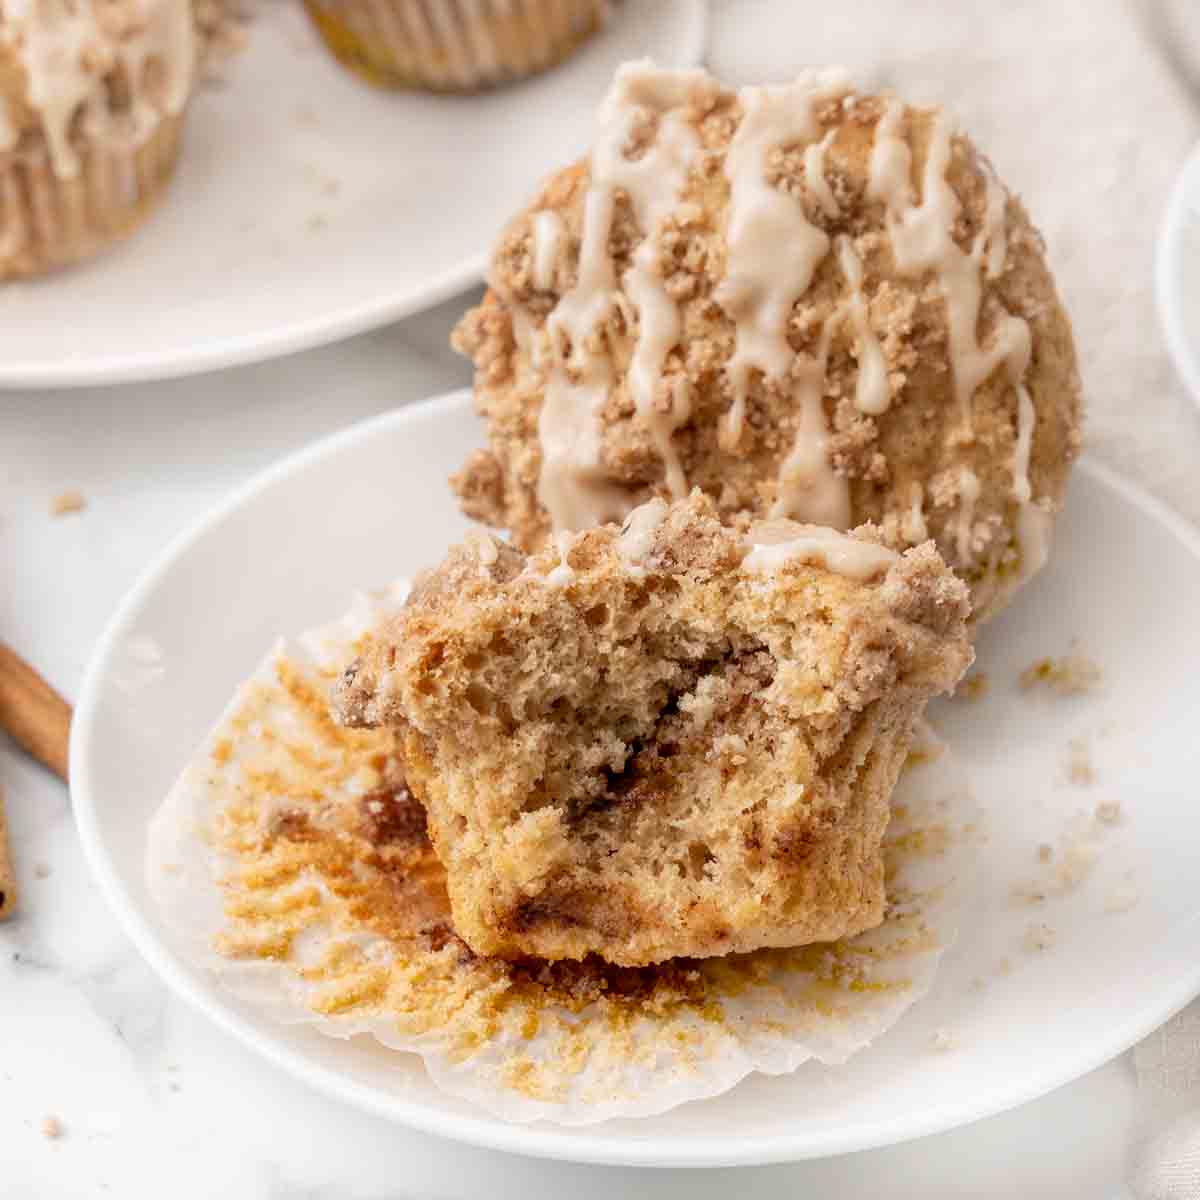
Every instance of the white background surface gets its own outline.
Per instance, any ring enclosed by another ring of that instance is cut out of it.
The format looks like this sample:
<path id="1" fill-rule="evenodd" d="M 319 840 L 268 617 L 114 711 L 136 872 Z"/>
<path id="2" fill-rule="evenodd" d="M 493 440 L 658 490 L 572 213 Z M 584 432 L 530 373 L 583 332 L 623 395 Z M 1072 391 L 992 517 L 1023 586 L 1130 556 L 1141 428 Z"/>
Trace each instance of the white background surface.
<path id="1" fill-rule="evenodd" d="M 0 764 L 23 886 L 23 916 L 0 930 L 0 1197 L 153 1196 L 375 1200 L 403 1197 L 656 1194 L 683 1197 L 1104 1197 L 1116 1195 L 1136 1112 L 1133 1073 L 1126 1057 L 1023 1109 L 934 1139 L 838 1160 L 695 1176 L 582 1168 L 512 1159 L 416 1135 L 317 1099 L 241 1050 L 166 994 L 118 931 L 84 872 L 64 790 L 0 744 Z M 741 0 L 718 6 L 713 64 L 733 77 L 782 76 L 805 62 L 842 58 L 867 86 L 881 81 L 954 103 L 1045 230 L 1079 337 L 1091 410 L 1092 445 L 1194 517 L 1200 516 L 1197 422 L 1170 378 L 1149 301 L 1151 246 L 1167 185 L 1200 128 L 1191 96 L 1154 50 L 1125 0 L 1060 0 L 1051 19 L 1040 2 L 991 5 L 879 4 L 848 0 L 799 29 L 792 18 L 808 5 Z M 71 696 L 98 631 L 142 566 L 177 532 L 254 471 L 316 437 L 379 411 L 466 382 L 466 368 L 442 348 L 460 302 L 391 330 L 280 362 L 192 380 L 91 392 L 0 395 L 0 632 Z M 81 516 L 50 519 L 49 500 L 68 486 L 82 488 L 89 506 Z M 891 48 L 887 72 L 860 34 L 867 27 Z M 51 1143 L 38 1130 L 47 1113 L 62 1119 L 66 1136 Z M 752 34 L 752 21 L 767 22 L 771 35 Z"/>

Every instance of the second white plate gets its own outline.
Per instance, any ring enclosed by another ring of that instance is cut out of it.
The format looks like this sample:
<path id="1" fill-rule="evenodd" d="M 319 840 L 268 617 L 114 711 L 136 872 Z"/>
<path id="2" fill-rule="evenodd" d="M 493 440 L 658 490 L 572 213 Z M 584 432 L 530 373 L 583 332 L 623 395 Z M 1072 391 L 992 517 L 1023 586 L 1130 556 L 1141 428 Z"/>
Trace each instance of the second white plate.
<path id="1" fill-rule="evenodd" d="M 128 242 L 76 269 L 31 282 L 0 285 L 0 387 L 83 385 L 173 376 L 262 359 L 347 336 L 434 304 L 480 278 L 492 240 L 547 173 L 583 152 L 590 141 L 595 109 L 619 63 L 649 56 L 667 66 L 691 65 L 703 54 L 705 23 L 704 0 L 632 0 L 619 6 L 609 28 L 552 72 L 498 91 L 459 98 L 375 91 L 341 68 L 323 48 L 297 0 L 270 0 L 256 8 L 247 49 L 230 63 L 226 85 L 201 90 L 194 102 L 179 170 L 161 207 Z"/>
<path id="2" fill-rule="evenodd" d="M 416 1057 L 385 1051 L 369 1040 L 332 1041 L 307 1028 L 280 1026 L 229 997 L 209 975 L 190 966 L 151 901 L 142 875 L 147 821 L 231 695 L 279 634 L 293 634 L 341 614 L 351 593 L 434 563 L 467 526 L 444 482 L 481 436 L 467 394 L 398 411 L 323 442 L 255 480 L 169 549 L 136 586 L 101 639 L 79 698 L 72 735 L 71 786 L 83 845 L 102 887 L 140 950 L 179 993 L 261 1054 L 328 1094 L 427 1131 L 517 1152 L 597 1162 L 689 1166 L 775 1161 L 865 1148 L 963 1124 L 1041 1094 L 1128 1048 L 1200 990 L 1200 897 L 1194 884 L 1200 841 L 1194 794 L 1200 762 L 1199 624 L 1200 538 L 1141 492 L 1092 465 L 1078 470 L 1050 569 L 984 634 L 979 663 L 991 682 L 985 696 L 939 705 L 935 719 L 971 774 L 988 824 L 960 941 L 944 962 L 933 992 L 872 1047 L 836 1070 L 809 1064 L 788 1077 L 752 1077 L 722 1096 L 641 1121 L 615 1121 L 587 1130 L 505 1124 L 435 1088 Z M 1063 655 L 1075 639 L 1105 670 L 1098 689 L 1069 699 L 1018 688 L 1020 669 L 1044 655 Z M 1079 856 L 1062 858 L 1077 820 L 1088 826 L 1097 858 L 1087 873 Z M 1118 823 L 1095 825 L 1094 811 L 1105 802 L 1120 802 Z M 1059 895 L 1064 861 L 1086 876 Z M 1054 862 L 1038 862 L 1042 844 L 1054 846 Z"/>

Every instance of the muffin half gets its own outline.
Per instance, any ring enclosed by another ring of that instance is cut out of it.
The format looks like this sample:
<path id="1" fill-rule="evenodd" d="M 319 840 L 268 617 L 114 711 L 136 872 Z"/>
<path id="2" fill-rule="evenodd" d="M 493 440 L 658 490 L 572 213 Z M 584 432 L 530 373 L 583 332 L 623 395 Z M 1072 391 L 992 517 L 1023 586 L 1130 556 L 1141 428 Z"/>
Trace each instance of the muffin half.
<path id="1" fill-rule="evenodd" d="M 899 555 L 864 530 L 853 536 L 790 522 L 766 523 L 745 536 L 720 525 L 711 501 L 699 493 L 672 506 L 657 500 L 633 513 L 624 530 L 612 525 L 563 540 L 530 559 L 482 533 L 419 583 L 397 622 L 382 633 L 342 679 L 338 704 L 343 722 L 397 725 L 409 786 L 426 807 L 432 840 L 445 866 L 456 931 L 479 954 L 577 960 L 593 953 L 621 966 L 835 940 L 878 925 L 885 910 L 882 843 L 893 789 L 916 721 L 930 696 L 953 687 L 972 658 L 966 637 L 967 592 L 928 544 Z"/>

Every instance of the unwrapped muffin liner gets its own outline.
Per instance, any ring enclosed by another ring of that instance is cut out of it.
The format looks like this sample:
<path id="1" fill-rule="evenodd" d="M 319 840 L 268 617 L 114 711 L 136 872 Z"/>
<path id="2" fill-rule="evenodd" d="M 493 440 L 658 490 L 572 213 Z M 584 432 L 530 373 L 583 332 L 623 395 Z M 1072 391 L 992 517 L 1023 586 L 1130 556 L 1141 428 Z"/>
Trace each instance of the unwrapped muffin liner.
<path id="1" fill-rule="evenodd" d="M 147 859 L 149 886 L 188 960 L 212 971 L 228 992 L 285 1023 L 303 1023 L 337 1039 L 368 1033 L 389 1050 L 418 1054 L 437 1085 L 503 1119 L 585 1125 L 612 1118 L 647 1116 L 726 1091 L 751 1072 L 786 1074 L 811 1058 L 834 1067 L 869 1045 L 930 989 L 939 960 L 955 936 L 959 889 L 974 857 L 976 813 L 964 775 L 944 748 L 912 756 L 900 779 L 885 845 L 888 907 L 881 927 L 838 943 L 667 964 L 633 971 L 596 965 L 509 964 L 476 957 L 451 932 L 392 935 L 373 915 L 393 897 L 449 920 L 443 873 L 430 849 L 386 870 L 344 833 L 289 844 L 286 855 L 269 849 L 260 832 L 297 814 L 348 811 L 374 794 L 387 777 L 393 735 L 383 730 L 341 730 L 328 716 L 329 694 L 342 668 L 361 651 L 363 634 L 399 607 L 407 589 L 402 585 L 357 600 L 346 619 L 279 644 L 236 696 L 151 823 Z"/>
<path id="2" fill-rule="evenodd" d="M 603 25 L 610 5 L 604 0 L 305 0 L 309 13 L 328 46 L 339 59 L 375 83 L 440 91 L 468 91 L 492 86 L 546 69 L 570 53 L 578 43 Z"/>
<path id="3" fill-rule="evenodd" d="M 44 148 L 29 153 L 16 151 L 0 156 L 0 279 L 35 275 L 85 258 L 131 232 L 148 214 L 162 194 L 174 168 L 180 144 L 184 114 L 164 115 L 152 135 L 138 146 L 124 145 L 116 139 L 92 146 L 80 154 L 79 172 L 70 178 L 57 175 Z"/>

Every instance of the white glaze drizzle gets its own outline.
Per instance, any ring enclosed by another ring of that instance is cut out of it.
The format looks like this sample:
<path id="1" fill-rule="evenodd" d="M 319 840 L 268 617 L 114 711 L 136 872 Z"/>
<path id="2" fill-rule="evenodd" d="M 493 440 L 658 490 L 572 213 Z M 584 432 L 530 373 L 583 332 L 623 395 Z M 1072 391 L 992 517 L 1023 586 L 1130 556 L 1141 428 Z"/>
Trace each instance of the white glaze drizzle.
<path id="1" fill-rule="evenodd" d="M 641 576 L 643 562 L 654 542 L 656 532 L 666 518 L 669 510 L 666 502 L 660 498 L 654 498 L 632 510 L 626 519 L 616 544 L 618 554 L 632 574 Z"/>
<path id="2" fill-rule="evenodd" d="M 566 228 L 561 217 L 555 210 L 542 210 L 535 214 L 533 220 L 532 282 L 534 287 L 543 291 L 553 289 L 556 271 Z"/>
<path id="3" fill-rule="evenodd" d="M 984 237 L 987 249 L 986 272 L 989 279 L 996 279 L 1003 271 L 1007 255 L 1006 194 L 989 163 L 985 168 L 985 209 L 983 223 Z"/>
<path id="4" fill-rule="evenodd" d="M 1043 568 L 1048 558 L 1053 528 L 1053 516 L 1037 503 L 1031 502 L 1019 506 L 1017 518 L 1017 531 L 1020 560 L 1016 577 L 1018 586 L 1028 581 Z"/>
<path id="5" fill-rule="evenodd" d="M 960 249 L 951 234 L 961 206 L 946 176 L 952 147 L 953 123 L 944 112 L 935 116 L 925 165 L 921 203 L 913 205 L 907 167 L 911 159 L 907 144 L 896 132 L 902 106 L 892 99 L 879 122 L 870 167 L 869 194 L 883 200 L 887 207 L 886 219 L 897 269 L 908 276 L 935 270 L 946 304 L 952 372 L 963 426 L 969 432 L 972 426 L 972 400 L 977 387 L 1002 363 L 1021 353 L 1022 342 L 1029 337 L 1025 321 L 1008 315 L 998 323 L 991 347 L 980 347 L 977 334 L 982 296 L 981 260 L 988 235 L 984 228 L 969 254 Z"/>
<path id="6" fill-rule="evenodd" d="M 925 541 L 929 536 L 923 510 L 924 496 L 924 489 L 920 483 L 915 483 L 913 487 L 913 494 L 909 509 L 904 515 L 901 521 L 901 536 L 911 545 L 916 545 Z"/>
<path id="7" fill-rule="evenodd" d="M 769 514 L 777 518 L 795 518 L 841 530 L 850 527 L 851 509 L 848 481 L 834 470 L 829 451 L 830 436 L 823 403 L 827 356 L 833 326 L 840 317 L 840 308 L 824 323 L 815 357 L 798 357 L 792 369 L 792 383 L 800 420 L 792 448 L 779 470 L 777 495 Z"/>
<path id="8" fill-rule="evenodd" d="M 656 390 L 663 360 L 678 337 L 678 313 L 658 274 L 653 238 L 658 225 L 676 203 L 700 144 L 697 135 L 679 111 L 701 90 L 711 92 L 716 86 L 704 72 L 661 72 L 644 62 L 622 66 L 601 110 L 599 135 L 592 155 L 576 285 L 560 299 L 547 321 L 553 355 L 539 422 L 542 465 L 537 494 L 556 529 L 581 529 L 623 517 L 629 508 L 628 492 L 605 481 L 601 463 L 602 440 L 599 417 L 613 378 L 607 349 L 593 345 L 614 309 L 627 302 L 618 289 L 608 245 L 617 188 L 627 194 L 644 238 L 622 283 L 637 312 L 639 329 L 628 381 L 639 417 L 646 423 L 663 458 L 670 488 L 678 495 L 687 489 L 670 437 L 682 421 L 672 402 L 675 393 Z M 640 158 L 630 159 L 624 154 L 635 125 L 649 114 L 658 114 L 657 134 Z"/>
<path id="9" fill-rule="evenodd" d="M 38 118 L 54 174 L 65 179 L 77 177 L 81 162 L 71 139 L 77 114 L 81 114 L 83 132 L 90 139 L 114 139 L 126 148 L 139 146 L 147 141 L 164 115 L 177 115 L 183 108 L 190 92 L 197 54 L 191 6 L 178 0 L 131 0 L 123 7 L 97 4 L 96 0 L 73 0 L 72 4 L 37 0 L 6 0 L 0 27 L 0 41 L 22 67 L 26 78 L 26 101 Z M 108 83 L 118 68 L 127 80 L 131 99 L 129 116 L 119 124 L 113 119 L 107 92 Z M 7 109 L 0 134 L 0 148 L 12 149 L 17 132 Z"/>
<path id="10" fill-rule="evenodd" d="M 576 577 L 575 570 L 569 565 L 569 555 L 578 538 L 578 534 L 567 531 L 559 531 L 554 536 L 554 544 L 559 556 L 559 563 L 543 579 L 548 586 L 564 587 L 573 582 Z"/>
<path id="11" fill-rule="evenodd" d="M 857 340 L 857 370 L 855 394 L 855 406 L 861 413 L 874 416 L 884 413 L 890 405 L 890 398 L 886 362 L 882 349 L 871 325 L 868 304 L 862 291 L 863 279 L 862 263 L 849 237 L 843 235 L 837 239 L 837 250 L 840 264 L 850 289 L 846 306 Z"/>
<path id="12" fill-rule="evenodd" d="M 973 558 L 973 541 L 975 509 L 981 493 L 981 485 L 977 475 L 970 467 L 962 466 L 960 470 L 958 487 L 959 507 L 955 525 L 955 540 L 958 559 L 961 563 L 970 563 Z"/>
<path id="13" fill-rule="evenodd" d="M 1017 433 L 1014 443 L 1012 462 L 1012 488 L 1014 497 L 1022 507 L 1028 505 L 1032 499 L 1032 488 L 1029 476 L 1029 471 L 1036 414 L 1031 396 L 1023 383 L 1017 383 L 1018 406 L 1017 413 Z"/>
<path id="14" fill-rule="evenodd" d="M 755 573 L 770 573 L 789 563 L 810 563 L 853 580 L 866 581 L 885 573 L 900 557 L 895 551 L 879 544 L 859 539 L 824 526 L 801 524 L 788 521 L 767 523 L 750 529 L 747 539 L 751 548 L 742 563 L 743 569 Z"/>
<path id="15" fill-rule="evenodd" d="M 827 217 L 835 218 L 841 213 L 836 199 L 825 175 L 825 155 L 837 132 L 837 126 L 829 130 L 822 139 L 807 146 L 804 153 L 804 169 L 805 185 Z"/>
<path id="16" fill-rule="evenodd" d="M 736 348 L 726 367 L 734 397 L 720 433 L 726 449 L 736 449 L 743 432 L 751 372 L 758 369 L 769 383 L 784 384 L 796 357 L 786 337 L 793 307 L 810 286 L 816 268 L 829 250 L 829 236 L 808 221 L 801 202 L 767 182 L 770 154 L 778 148 L 814 142 L 821 130 L 815 115 L 816 104 L 845 92 L 849 86 L 841 70 L 807 74 L 788 86 L 741 88 L 738 96 L 744 113 L 726 154 L 724 169 L 730 186 L 726 276 L 713 295 L 735 323 Z"/>
<path id="17" fill-rule="evenodd" d="M 984 168 L 985 194 L 983 221 L 969 253 L 960 250 L 951 233 L 961 208 L 947 178 L 954 128 L 943 112 L 935 117 L 926 159 L 921 203 L 913 204 L 909 179 L 912 153 L 898 131 L 904 106 L 890 99 L 878 123 L 870 165 L 868 194 L 886 203 L 888 227 L 897 268 L 908 275 L 934 269 L 946 303 L 950 353 L 956 396 L 964 429 L 972 432 L 974 392 L 1003 363 L 1018 400 L 1018 425 L 1013 458 L 1013 495 L 1018 505 L 1018 535 L 1022 545 L 1022 571 L 1026 560 L 1044 562 L 1051 518 L 1034 504 L 1028 474 L 1036 412 L 1024 380 L 1031 358 L 1031 333 L 1027 321 L 1007 313 L 997 323 L 990 348 L 979 345 L 978 336 L 983 280 L 1001 275 L 1007 258 L 1006 195 L 990 166 Z M 972 528 L 980 484 L 972 471 L 964 470 L 955 540 L 960 563 L 973 562 Z M 1026 557 L 1023 530 L 1027 530 L 1033 552 Z"/>

